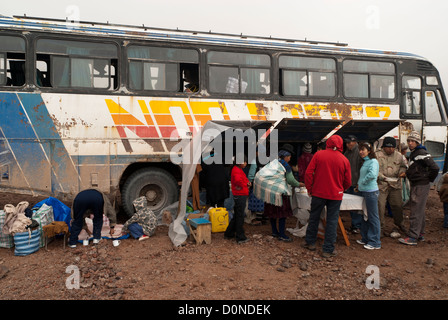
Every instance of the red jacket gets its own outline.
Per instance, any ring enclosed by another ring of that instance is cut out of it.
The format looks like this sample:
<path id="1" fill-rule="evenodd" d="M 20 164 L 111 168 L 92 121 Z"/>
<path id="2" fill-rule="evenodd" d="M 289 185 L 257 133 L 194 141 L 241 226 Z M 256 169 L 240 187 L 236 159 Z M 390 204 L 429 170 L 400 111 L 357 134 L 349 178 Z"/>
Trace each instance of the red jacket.
<path id="1" fill-rule="evenodd" d="M 239 167 L 235 165 L 232 169 L 231 174 L 231 182 L 232 194 L 235 196 L 248 196 L 249 194 L 249 190 L 248 183 L 249 181 L 246 175 L 243 170 Z"/>
<path id="2" fill-rule="evenodd" d="M 331 200 L 342 200 L 343 196 L 343 192 L 351 186 L 351 172 L 349 160 L 343 155 L 343 141 L 341 137 L 337 135 L 333 135 L 326 141 L 326 150 L 318 151 L 313 157 L 305 173 L 305 185 L 310 195 Z"/>

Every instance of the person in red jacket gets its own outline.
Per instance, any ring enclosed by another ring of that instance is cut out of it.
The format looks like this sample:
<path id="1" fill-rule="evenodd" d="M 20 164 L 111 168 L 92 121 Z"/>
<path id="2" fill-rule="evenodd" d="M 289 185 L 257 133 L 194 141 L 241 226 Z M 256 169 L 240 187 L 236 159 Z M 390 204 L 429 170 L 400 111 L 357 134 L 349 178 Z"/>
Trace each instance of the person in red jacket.
<path id="1" fill-rule="evenodd" d="M 234 200 L 234 213 L 224 234 L 225 239 L 231 239 L 235 238 L 238 244 L 244 243 L 248 241 L 244 231 L 244 217 L 246 205 L 249 193 L 249 188 L 251 184 L 243 170 L 247 165 L 247 161 L 245 158 L 242 163 L 238 163 L 233 166 L 231 173 L 231 187 Z"/>
<path id="2" fill-rule="evenodd" d="M 316 244 L 319 223 L 322 210 L 327 207 L 326 220 L 325 237 L 322 252 L 323 257 L 330 257 L 335 255 L 334 249 L 337 233 L 337 227 L 340 207 L 342 200 L 344 191 L 351 186 L 351 170 L 349 161 L 343 154 L 343 141 L 341 137 L 337 135 L 333 135 L 326 141 L 326 150 L 319 151 L 313 157 L 305 173 L 305 185 L 310 196 L 312 197 L 310 215 L 305 238 L 305 247 L 312 251 L 316 250 Z"/>

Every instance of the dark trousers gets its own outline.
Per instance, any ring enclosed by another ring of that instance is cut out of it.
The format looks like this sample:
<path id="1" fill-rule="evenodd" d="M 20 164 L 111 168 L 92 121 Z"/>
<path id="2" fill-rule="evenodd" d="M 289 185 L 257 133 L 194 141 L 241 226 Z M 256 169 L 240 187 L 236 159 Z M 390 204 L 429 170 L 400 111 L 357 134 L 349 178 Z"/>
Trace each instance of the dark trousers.
<path id="1" fill-rule="evenodd" d="M 237 241 L 247 240 L 246 238 L 243 226 L 244 224 L 244 220 L 246 204 L 248 196 L 234 196 L 234 213 L 224 234 L 226 238 L 231 238 L 235 237 Z"/>
<path id="2" fill-rule="evenodd" d="M 326 222 L 324 242 L 322 250 L 325 252 L 332 253 L 334 250 L 334 243 L 336 242 L 339 213 L 340 207 L 342 200 L 330 200 L 312 196 L 310 215 L 306 232 L 305 242 L 310 245 L 314 245 L 317 239 L 318 229 L 322 211 L 325 207 L 327 208 L 326 217 Z"/>
<path id="3" fill-rule="evenodd" d="M 93 189 L 89 189 L 80 192 L 75 198 L 73 204 L 73 217 L 69 242 L 70 245 L 76 244 L 80 233 L 82 229 L 84 222 L 85 213 L 89 210 L 94 214 L 93 222 L 93 235 L 94 239 L 101 239 L 101 231 L 103 223 L 103 210 L 104 202 L 103 197 L 101 193 Z"/>

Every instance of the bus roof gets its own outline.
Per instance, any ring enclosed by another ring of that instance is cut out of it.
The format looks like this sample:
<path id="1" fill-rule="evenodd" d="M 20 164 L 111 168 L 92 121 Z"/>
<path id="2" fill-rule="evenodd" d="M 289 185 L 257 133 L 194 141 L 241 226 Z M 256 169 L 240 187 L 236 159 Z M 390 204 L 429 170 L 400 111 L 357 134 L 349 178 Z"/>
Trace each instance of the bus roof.
<path id="1" fill-rule="evenodd" d="M 4 28 L 22 30 L 41 30 L 65 33 L 71 33 L 86 34 L 100 36 L 111 36 L 164 41 L 200 43 L 223 45 L 227 45 L 255 47 L 288 50 L 312 51 L 313 52 L 336 53 L 359 55 L 399 57 L 404 58 L 410 58 L 427 60 L 425 58 L 411 53 L 370 49 L 354 48 L 345 43 L 320 41 L 277 38 L 268 37 L 230 34 L 221 33 L 160 28 L 148 27 L 144 25 L 137 26 L 81 21 L 41 18 L 37 17 L 17 16 L 11 17 L 0 15 L 0 28 Z"/>

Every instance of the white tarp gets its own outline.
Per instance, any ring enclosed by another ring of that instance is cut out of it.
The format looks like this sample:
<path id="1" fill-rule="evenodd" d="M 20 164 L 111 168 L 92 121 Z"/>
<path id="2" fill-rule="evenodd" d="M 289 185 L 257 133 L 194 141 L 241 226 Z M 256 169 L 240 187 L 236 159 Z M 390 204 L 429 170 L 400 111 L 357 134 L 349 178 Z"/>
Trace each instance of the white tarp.
<path id="1" fill-rule="evenodd" d="M 184 228 L 183 223 L 186 212 L 186 202 L 190 185 L 195 173 L 197 165 L 201 163 L 201 155 L 207 148 L 211 142 L 223 132 L 231 128 L 245 129 L 252 128 L 261 124 L 269 124 L 268 129 L 271 125 L 271 122 L 261 121 L 208 121 L 200 131 L 194 135 L 192 139 L 184 142 L 182 150 L 182 183 L 180 197 L 180 204 L 178 213 L 176 219 L 170 224 L 168 233 L 171 240 L 175 246 L 179 246 L 184 243 L 188 236 Z"/>

